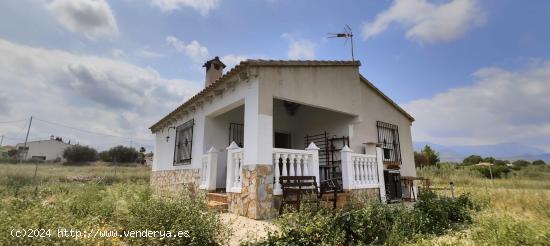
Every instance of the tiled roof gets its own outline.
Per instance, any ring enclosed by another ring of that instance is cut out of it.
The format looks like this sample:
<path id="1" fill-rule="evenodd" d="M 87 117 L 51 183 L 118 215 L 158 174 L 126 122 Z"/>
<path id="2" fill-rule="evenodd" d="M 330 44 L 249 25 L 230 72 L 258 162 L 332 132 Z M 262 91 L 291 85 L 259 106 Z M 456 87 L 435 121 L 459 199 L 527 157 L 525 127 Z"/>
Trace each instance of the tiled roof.
<path id="1" fill-rule="evenodd" d="M 149 128 L 153 131 L 165 121 L 169 119 L 185 108 L 193 103 L 208 93 L 212 91 L 219 85 L 223 83 L 247 67 L 258 67 L 262 66 L 266 67 L 291 66 L 359 66 L 361 65 L 360 61 L 349 61 L 327 60 L 274 60 L 252 59 L 247 59 L 249 60 L 242 61 L 237 65 L 214 82 L 209 85 L 189 99 Z M 414 120 L 411 116 L 368 81 L 364 77 L 360 76 L 370 86 L 383 97 L 401 112 L 405 114 L 409 119 Z"/>

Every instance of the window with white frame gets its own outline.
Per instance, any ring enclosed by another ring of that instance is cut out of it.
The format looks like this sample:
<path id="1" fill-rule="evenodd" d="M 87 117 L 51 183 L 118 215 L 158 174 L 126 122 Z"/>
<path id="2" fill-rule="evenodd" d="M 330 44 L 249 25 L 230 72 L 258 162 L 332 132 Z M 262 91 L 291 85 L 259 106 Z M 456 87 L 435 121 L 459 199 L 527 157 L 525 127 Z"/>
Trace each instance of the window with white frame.
<path id="1" fill-rule="evenodd" d="M 194 120 L 192 119 L 177 127 L 176 126 L 176 131 L 174 161 L 174 165 L 186 165 L 191 164 L 192 154 L 193 132 Z"/>

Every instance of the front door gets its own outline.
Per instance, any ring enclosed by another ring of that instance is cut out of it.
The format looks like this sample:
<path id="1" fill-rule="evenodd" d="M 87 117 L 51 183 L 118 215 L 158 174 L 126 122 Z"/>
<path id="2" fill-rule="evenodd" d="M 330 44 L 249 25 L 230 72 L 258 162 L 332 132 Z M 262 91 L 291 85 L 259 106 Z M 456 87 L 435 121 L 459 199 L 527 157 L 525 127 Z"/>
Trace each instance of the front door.
<path id="1" fill-rule="evenodd" d="M 276 148 L 280 148 L 291 149 L 291 138 L 290 134 L 286 133 L 276 132 L 274 134 L 274 147 Z"/>

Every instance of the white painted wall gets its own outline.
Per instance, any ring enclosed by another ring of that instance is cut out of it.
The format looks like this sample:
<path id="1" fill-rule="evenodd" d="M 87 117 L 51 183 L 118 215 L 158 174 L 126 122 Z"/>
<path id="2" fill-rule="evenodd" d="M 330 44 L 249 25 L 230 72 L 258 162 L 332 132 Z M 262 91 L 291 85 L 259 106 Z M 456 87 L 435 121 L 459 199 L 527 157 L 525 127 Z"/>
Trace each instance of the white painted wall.
<path id="1" fill-rule="evenodd" d="M 275 99 L 273 108 L 274 114 L 274 130 L 278 132 L 291 133 L 292 148 L 297 149 L 304 149 L 306 146 L 304 139 L 306 135 L 313 135 L 322 133 L 326 131 L 332 136 L 341 137 L 350 135 L 349 126 L 356 117 L 336 112 L 304 105 L 300 106 L 296 111 L 294 115 L 290 115 L 286 110 L 281 100 Z"/>
<path id="2" fill-rule="evenodd" d="M 347 114 L 356 117 L 349 122 L 348 127 L 351 149 L 357 153 L 364 153 L 365 149 L 363 142 L 378 142 L 377 135 L 376 120 L 398 125 L 402 158 L 401 175 L 415 176 L 411 131 L 411 121 L 373 90 L 360 80 L 357 67 L 347 66 L 333 67 L 263 67 L 259 70 L 260 92 L 267 96 L 313 106 Z M 366 151 L 373 153 L 374 149 Z"/>
<path id="3" fill-rule="evenodd" d="M 195 120 L 193 139 L 192 164 L 184 166 L 173 166 L 175 130 L 166 128 L 156 133 L 155 156 L 152 171 L 183 169 L 200 167 L 200 157 L 213 145 L 220 150 L 224 150 L 223 145 L 227 140 L 228 128 L 221 119 L 217 117 L 244 104 L 245 146 L 245 165 L 266 164 L 271 163 L 271 149 L 273 141 L 273 130 L 293 131 L 293 144 L 300 150 L 303 143 L 303 135 L 310 133 L 316 133 L 326 130 L 333 134 L 350 136 L 350 148 L 357 153 L 364 153 L 364 142 L 377 142 L 376 120 L 398 125 L 402 156 L 402 175 L 415 176 L 410 120 L 359 79 L 358 67 L 346 66 L 336 67 L 263 67 L 251 69 L 250 79 L 238 82 L 233 89 L 226 89 L 222 96 L 214 96 L 212 102 L 205 102 L 192 113 L 178 118 L 171 126 L 177 126 L 191 119 Z M 298 112 L 295 120 L 281 114 L 282 109 L 273 103 L 273 98 L 288 100 L 302 104 L 314 106 Z M 170 135 L 170 140 L 166 141 L 166 135 Z M 305 128 L 294 122 L 300 122 Z M 225 158 L 222 152 L 220 160 Z M 334 112 L 321 111 L 327 109 Z"/>
<path id="4" fill-rule="evenodd" d="M 201 158 L 213 144 L 219 151 L 224 151 L 226 146 L 227 137 L 211 133 L 217 132 L 221 133 L 222 127 L 227 133 L 228 127 L 217 125 L 215 121 L 210 120 L 240 106 L 244 105 L 245 97 L 251 94 L 258 94 L 257 87 L 253 85 L 258 81 L 238 81 L 237 78 L 232 79 L 238 83 L 233 87 L 227 88 L 228 84 L 222 84 L 219 88 L 224 88 L 223 95 L 213 96 L 211 101 L 204 101 L 201 107 L 197 107 L 194 112 L 191 112 L 187 115 L 178 117 L 170 126 L 178 126 L 194 118 L 193 140 L 192 157 L 191 164 L 175 166 L 173 165 L 175 141 L 175 130 L 165 127 L 161 130 L 155 133 L 155 156 L 152 167 L 152 171 L 165 170 L 194 169 L 200 168 Z M 219 159 L 225 159 L 222 152 Z M 166 141 L 166 136 L 170 136 L 169 141 Z M 205 126 L 208 126 L 207 131 L 205 131 Z"/>
<path id="5" fill-rule="evenodd" d="M 55 140 L 41 140 L 37 141 L 27 142 L 28 152 L 25 159 L 30 159 L 34 156 L 45 156 L 47 161 L 54 160 L 58 158 L 63 159 L 63 152 L 66 148 L 72 145 L 59 141 Z M 24 143 L 20 143 L 16 145 L 17 149 L 24 147 Z"/>

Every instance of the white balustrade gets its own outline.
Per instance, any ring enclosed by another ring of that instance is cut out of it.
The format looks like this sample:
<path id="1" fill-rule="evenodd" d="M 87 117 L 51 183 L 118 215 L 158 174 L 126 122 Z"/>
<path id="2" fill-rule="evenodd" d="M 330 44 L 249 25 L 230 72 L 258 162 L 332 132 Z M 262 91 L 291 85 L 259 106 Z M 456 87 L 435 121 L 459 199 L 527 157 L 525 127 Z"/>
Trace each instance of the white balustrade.
<path id="1" fill-rule="evenodd" d="M 273 194 L 278 195 L 282 194 L 280 179 L 281 176 L 315 176 L 319 185 L 319 160 L 318 153 L 319 149 L 313 142 L 304 150 L 273 148 L 274 182 Z"/>
<path id="2" fill-rule="evenodd" d="M 232 142 L 230 146 L 227 149 L 227 175 L 226 188 L 226 192 L 241 193 L 242 173 L 242 167 L 244 163 L 244 149 L 239 147 L 235 142 Z"/>
<path id="3" fill-rule="evenodd" d="M 344 146 L 341 151 L 342 169 L 342 177 L 343 187 L 345 190 L 371 188 L 379 188 L 381 200 L 385 202 L 385 189 L 383 173 L 383 167 L 382 150 L 377 147 L 376 155 L 372 155 L 353 153 L 351 149 L 347 146 Z"/>
<path id="4" fill-rule="evenodd" d="M 200 182 L 199 185 L 199 189 L 214 190 L 216 189 L 217 164 L 218 156 L 218 151 L 213 147 L 211 147 L 207 154 L 203 155 L 201 159 L 201 167 L 199 171 Z"/>

